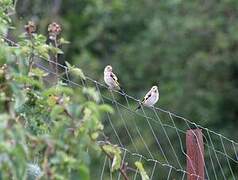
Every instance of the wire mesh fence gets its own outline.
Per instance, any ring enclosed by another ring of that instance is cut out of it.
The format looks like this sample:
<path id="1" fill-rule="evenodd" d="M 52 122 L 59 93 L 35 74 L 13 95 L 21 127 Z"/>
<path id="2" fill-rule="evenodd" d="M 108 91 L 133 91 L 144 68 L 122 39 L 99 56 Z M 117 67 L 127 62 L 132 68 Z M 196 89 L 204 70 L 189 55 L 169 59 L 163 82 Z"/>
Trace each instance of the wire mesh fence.
<path id="1" fill-rule="evenodd" d="M 187 175 L 192 173 L 187 171 L 186 166 L 186 161 L 192 161 L 186 151 L 186 132 L 191 129 L 201 129 L 203 134 L 204 145 L 204 159 L 205 179 L 212 180 L 216 180 L 225 179 L 229 180 L 238 178 L 238 143 L 214 131 L 193 122 L 185 118 L 167 110 L 157 107 L 150 107 L 152 108 L 142 107 L 140 111 L 135 111 L 135 107 L 139 103 L 138 99 L 126 93 L 122 93 L 115 90 L 109 90 L 105 84 L 86 76 L 84 81 L 82 78 L 79 82 L 73 81 L 69 73 L 70 69 L 66 66 L 49 59 L 38 57 L 38 60 L 33 64 L 37 67 L 49 73 L 49 76 L 55 76 L 72 87 L 94 87 L 97 91 L 100 97 L 101 102 L 109 104 L 115 109 L 115 114 L 107 114 L 104 118 L 104 131 L 105 137 L 101 139 L 98 143 L 106 143 L 117 144 L 120 148 L 122 152 L 123 162 L 122 164 L 128 174 L 129 179 L 140 179 L 139 173 L 133 163 L 136 161 L 142 161 L 150 179 L 186 179 Z M 100 168 L 91 170 L 94 172 L 92 176 L 98 179 L 123 179 L 121 172 L 113 173 L 110 170 L 112 161 L 103 155 L 99 160 L 95 161 Z M 18 44 L 4 37 L 6 42 L 14 46 L 19 46 Z M 59 73 L 50 68 L 50 64 L 54 64 L 57 68 Z M 195 174 L 196 179 L 204 179 Z M 198 146 L 198 150 L 202 152 L 202 147 Z"/>

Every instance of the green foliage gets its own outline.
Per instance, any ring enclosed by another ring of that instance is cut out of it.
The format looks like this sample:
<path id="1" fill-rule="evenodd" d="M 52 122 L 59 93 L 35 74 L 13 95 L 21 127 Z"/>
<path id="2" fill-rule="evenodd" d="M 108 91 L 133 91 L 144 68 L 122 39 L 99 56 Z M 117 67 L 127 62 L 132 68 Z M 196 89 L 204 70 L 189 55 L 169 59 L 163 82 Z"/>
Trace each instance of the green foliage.
<path id="1" fill-rule="evenodd" d="M 70 73 L 76 80 L 84 79 L 82 69 L 87 70 L 87 74 L 99 81 L 105 65 L 110 63 L 115 69 L 121 82 L 127 93 L 136 97 L 142 97 L 153 84 L 159 84 L 160 98 L 158 106 L 177 112 L 183 116 L 237 141 L 237 117 L 238 101 L 236 97 L 238 92 L 238 83 L 237 79 L 238 69 L 237 52 L 238 35 L 237 37 L 238 22 L 236 21 L 238 4 L 236 0 L 216 1 L 212 0 L 208 2 L 184 0 L 173 0 L 169 1 L 155 0 L 146 1 L 138 0 L 113 0 L 109 1 L 99 0 L 52 1 L 48 0 L 43 1 L 35 0 L 21 0 L 16 3 L 17 11 L 13 21 L 17 28 L 12 33 L 17 37 L 21 32 L 24 23 L 32 18 L 38 19 L 38 32 L 45 32 L 46 24 L 57 19 L 63 26 L 63 35 L 71 42 L 70 47 L 64 47 L 64 53 L 63 57 L 80 68 L 79 70 L 74 67 Z M 22 78 L 31 86 L 35 95 L 33 99 L 42 98 L 47 101 L 46 107 L 55 108 L 53 113 L 46 112 L 47 117 L 35 117 L 40 124 L 44 124 L 43 129 L 38 132 L 48 131 L 48 119 L 54 118 L 55 122 L 65 115 L 62 108 L 57 103 L 58 96 L 66 93 L 63 97 L 65 102 L 69 98 L 74 100 L 76 93 L 78 101 L 86 102 L 88 96 L 93 103 L 96 97 L 93 88 L 89 87 L 90 91 L 80 89 L 70 92 L 64 93 L 65 88 L 62 84 L 58 87 L 63 90 L 56 90 L 43 86 L 44 90 L 39 96 L 38 90 L 42 87 L 42 76 L 38 85 L 34 83 L 38 77 L 33 74 L 34 69 L 23 68 L 29 63 L 27 57 L 32 51 L 32 43 L 29 37 L 24 36 L 20 39 L 24 46 L 20 49 L 9 48 L 0 35 L 0 64 L 4 65 L 8 59 L 8 69 L 19 66 L 14 74 L 8 74 L 7 79 L 13 77 L 17 79 Z M 27 101 L 27 94 L 24 83 L 9 83 L 5 78 L 6 69 L 2 68 L 0 72 L 1 91 L 0 96 L 0 112 L 5 112 L 2 117 L 9 116 L 5 111 L 7 102 L 14 100 L 14 106 L 18 112 L 22 103 Z M 11 0 L 0 0 L 0 33 L 7 34 L 11 20 L 6 14 L 6 9 L 12 12 L 12 5 Z M 40 56 L 48 58 L 53 54 L 62 53 L 60 49 L 55 49 L 52 44 L 46 45 L 42 35 L 33 35 L 33 39 L 38 38 L 40 43 L 34 51 Z M 82 105 L 68 104 L 68 110 L 72 115 L 80 117 Z M 179 149 L 176 136 L 173 132 L 167 131 L 175 149 Z M 116 129 L 120 129 L 119 114 L 112 117 Z M 143 125 L 138 123 L 139 128 L 143 128 L 143 136 L 147 137 L 148 131 Z M 112 108 L 108 108 L 96 103 L 98 107 L 112 112 Z M 232 148 L 227 148 L 227 153 L 235 157 Z M 143 152 L 143 145 L 137 143 L 139 152 Z M 159 178 L 167 178 L 167 173 L 161 172 Z M 66 44 L 69 42 L 59 38 L 59 44 Z M 26 113 L 33 115 L 38 112 L 34 109 Z M 236 165 L 231 164 L 237 177 Z M 164 146 L 165 140 L 161 138 L 160 143 Z M 15 77 L 21 68 L 21 76 Z M 133 137 L 133 141 L 139 142 L 139 138 Z M 155 145 L 150 150 L 158 150 Z M 4 83 L 5 92 L 1 90 Z M 226 166 L 224 172 L 230 171 Z M 97 132 L 92 137 L 98 137 Z M 168 155 L 168 160 L 174 157 Z M 19 61 L 18 66 L 13 62 Z M 23 77 L 29 73 L 30 77 Z M 18 95 L 13 98 L 12 93 Z M 60 112 L 59 118 L 56 112 Z M 127 117 L 127 113 L 121 115 Z M 137 122 L 141 122 L 138 116 Z M 159 160 L 161 155 L 156 156 Z M 18 56 L 17 60 L 13 54 Z M 32 120 L 27 118 L 27 122 Z"/>
<path id="2" fill-rule="evenodd" d="M 6 12 L 12 10 L 12 1 L 10 0 L 1 0 L 0 3 L 0 31 L 1 35 L 3 33 L 5 34 L 7 31 L 9 27 L 10 26 L 8 26 L 11 21 L 11 20 L 7 14 Z"/>
<path id="3" fill-rule="evenodd" d="M 139 0 L 121 1 L 118 7 L 118 0 L 106 1 L 87 1 L 77 0 L 78 7 L 64 1 L 58 14 L 63 22 L 67 22 L 68 28 L 66 34 L 72 43 L 72 47 L 65 52 L 67 59 L 71 59 L 73 64 L 80 63 L 80 67 L 87 70 L 87 74 L 98 80 L 104 80 L 97 75 L 102 73 L 105 65 L 111 64 L 126 92 L 135 97 L 142 97 L 152 85 L 159 85 L 160 99 L 157 105 L 186 117 L 197 124 L 203 125 L 238 142 L 237 129 L 238 99 L 236 98 L 238 91 L 238 63 L 237 59 L 238 55 L 238 38 L 237 34 L 238 24 L 236 20 L 238 1 L 230 0 L 217 2 L 213 0 L 205 3 L 200 1 L 181 0 L 165 1 L 159 0 L 143 1 Z M 178 145 L 176 135 L 168 130 L 168 134 L 174 145 Z M 112 120 L 117 129 L 123 126 L 117 120 L 121 118 L 117 115 Z M 149 130 L 143 129 L 143 137 L 148 136 Z M 228 153 L 235 157 L 235 152 L 228 147 Z M 182 129 L 187 129 L 186 125 L 179 121 Z M 159 178 L 164 179 L 167 174 L 163 172 Z M 137 124 L 139 128 L 143 128 L 143 124 Z M 151 150 L 158 151 L 155 145 Z M 160 139 L 162 145 L 167 141 Z M 235 165 L 231 167 L 238 173 Z M 122 117 L 127 117 L 128 113 L 124 113 Z M 123 98 L 120 103 L 126 103 Z M 134 142 L 140 138 L 133 138 Z M 174 157 L 168 155 L 170 160 Z M 208 174 L 213 174 L 211 169 Z M 139 151 L 143 151 L 143 145 Z M 231 178 L 228 172 L 227 177 Z M 179 156 L 184 159 L 183 155 Z"/>
<path id="4" fill-rule="evenodd" d="M 111 145 L 105 145 L 102 147 L 105 152 L 111 156 L 113 160 L 112 159 L 111 171 L 114 172 L 114 171 L 119 169 L 121 166 L 122 159 L 121 158 L 121 151 L 119 147 Z"/>
<path id="5" fill-rule="evenodd" d="M 25 179 L 30 180 L 43 178 L 44 179 L 73 179 L 90 180 L 90 175 L 89 166 L 91 162 L 91 154 L 101 154 L 101 147 L 96 142 L 103 130 L 103 126 L 101 122 L 104 113 L 113 113 L 113 109 L 109 105 L 101 104 L 98 92 L 93 87 L 83 88 L 69 87 L 64 82 L 58 81 L 49 87 L 44 83 L 50 75 L 33 64 L 40 57 L 49 58 L 53 55 L 63 54 L 62 50 L 51 44 L 46 44 L 47 38 L 40 34 L 26 32 L 19 37 L 18 47 L 13 47 L 2 41 L 4 34 L 0 34 L 1 44 L 0 55 L 1 59 L 0 70 L 0 107 L 1 111 L 0 116 L 0 179 Z M 2 32 L 9 28 L 10 19 L 8 20 L 7 12 L 8 8 L 12 8 L 12 1 L 1 1 L 0 27 Z M 120 164 L 121 158 L 118 151 L 112 152 L 115 157 L 113 161 L 113 170 L 117 170 Z M 68 64 L 70 71 L 73 75 L 80 76 L 80 78 L 85 79 L 83 71 Z M 69 43 L 61 37 L 60 44 L 64 44 Z M 36 159 L 38 163 L 31 163 L 35 161 Z"/>
<path id="6" fill-rule="evenodd" d="M 136 160 L 135 165 L 139 170 L 142 180 L 149 180 L 149 177 L 144 169 L 144 168 L 141 162 L 137 161 Z"/>
<path id="7" fill-rule="evenodd" d="M 59 54 L 63 54 L 63 51 L 57 47 L 54 47 L 51 43 L 50 45 L 46 44 L 46 42 L 47 38 L 44 35 L 32 33 L 33 34 L 27 34 L 25 33 L 20 36 L 19 46 L 20 44 L 20 51 L 23 56 L 28 57 L 31 55 L 33 55 L 48 59 L 50 58 L 50 53 L 54 55 Z"/>
<path id="8" fill-rule="evenodd" d="M 81 69 L 74 66 L 70 65 L 70 63 L 66 61 L 67 62 L 65 62 L 69 70 L 69 73 L 71 73 L 76 76 L 80 77 L 81 79 L 85 80 L 85 76 Z"/>

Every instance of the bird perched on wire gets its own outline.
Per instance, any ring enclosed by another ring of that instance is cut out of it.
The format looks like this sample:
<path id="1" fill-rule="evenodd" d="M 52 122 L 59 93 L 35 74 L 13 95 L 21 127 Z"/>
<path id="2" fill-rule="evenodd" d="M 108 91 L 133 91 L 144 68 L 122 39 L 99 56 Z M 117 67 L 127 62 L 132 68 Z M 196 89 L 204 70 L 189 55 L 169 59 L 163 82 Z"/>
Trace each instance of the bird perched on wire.
<path id="1" fill-rule="evenodd" d="M 136 111 L 140 109 L 141 108 L 141 104 L 142 105 L 149 107 L 153 106 L 159 99 L 159 93 L 158 88 L 157 86 L 153 86 L 150 90 L 144 97 L 142 101 L 141 101 L 139 106 L 136 109 Z"/>
<path id="2" fill-rule="evenodd" d="M 124 92 L 122 88 L 121 88 L 119 83 L 118 80 L 117 76 L 114 74 L 112 70 L 113 70 L 112 66 L 111 65 L 107 65 L 104 69 L 104 79 L 105 83 L 109 86 L 109 89 L 113 90 L 117 90 L 122 93 L 124 94 Z"/>

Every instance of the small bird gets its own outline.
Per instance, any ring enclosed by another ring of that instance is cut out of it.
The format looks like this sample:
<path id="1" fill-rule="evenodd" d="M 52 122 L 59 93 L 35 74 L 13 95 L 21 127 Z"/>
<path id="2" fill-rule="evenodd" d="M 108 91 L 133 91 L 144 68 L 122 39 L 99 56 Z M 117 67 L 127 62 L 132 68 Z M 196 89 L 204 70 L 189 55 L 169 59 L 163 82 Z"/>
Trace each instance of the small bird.
<path id="1" fill-rule="evenodd" d="M 159 99 L 159 93 L 158 88 L 157 86 L 153 86 L 150 90 L 145 96 L 141 102 L 139 103 L 145 106 L 150 107 L 154 105 Z M 141 105 L 139 105 L 136 109 L 136 111 L 140 109 L 141 107 Z"/>
<path id="2" fill-rule="evenodd" d="M 107 85 L 108 85 L 111 90 L 118 90 L 122 93 L 124 93 L 124 92 L 120 86 L 119 81 L 118 83 L 118 78 L 116 76 L 113 72 L 112 70 L 112 66 L 111 65 L 107 65 L 104 69 L 104 80 Z"/>

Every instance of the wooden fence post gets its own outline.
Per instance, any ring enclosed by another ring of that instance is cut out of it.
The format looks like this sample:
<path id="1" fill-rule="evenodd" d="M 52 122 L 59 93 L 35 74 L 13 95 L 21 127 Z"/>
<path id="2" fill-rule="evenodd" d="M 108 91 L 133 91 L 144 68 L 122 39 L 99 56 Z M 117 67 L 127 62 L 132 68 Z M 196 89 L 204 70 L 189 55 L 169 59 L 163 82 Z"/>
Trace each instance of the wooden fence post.
<path id="1" fill-rule="evenodd" d="M 186 132 L 186 140 L 187 158 L 187 172 L 188 172 L 187 176 L 187 180 L 204 180 L 205 178 L 204 169 L 205 165 L 204 156 L 204 148 L 202 130 L 200 129 L 191 129 Z"/>

